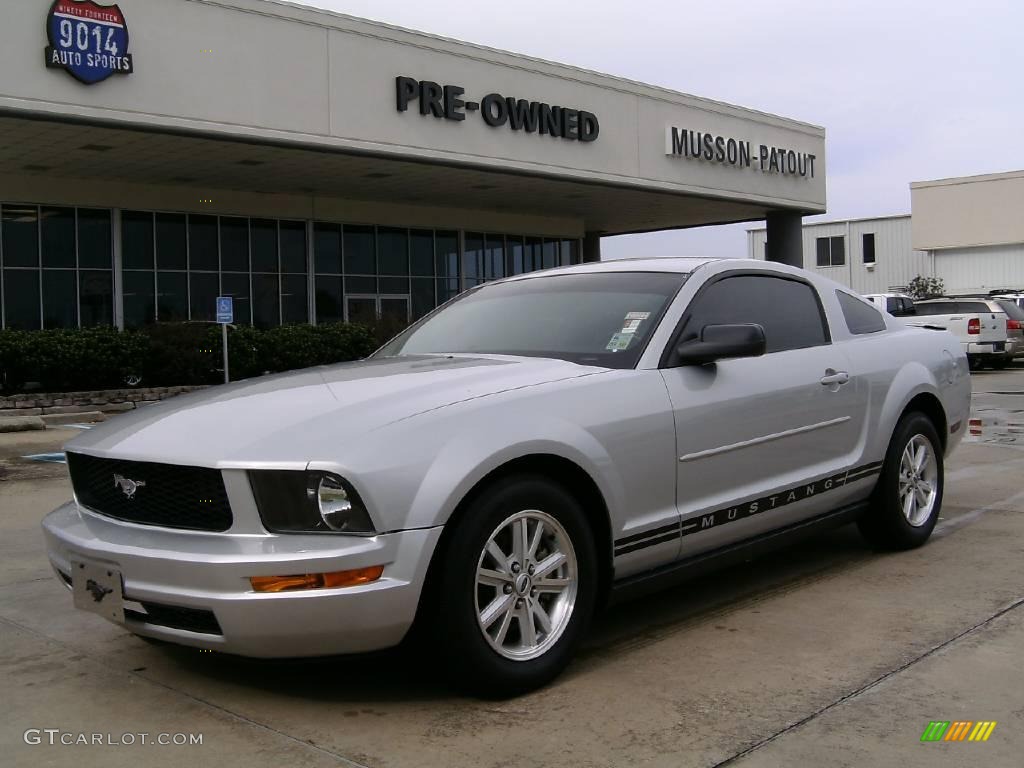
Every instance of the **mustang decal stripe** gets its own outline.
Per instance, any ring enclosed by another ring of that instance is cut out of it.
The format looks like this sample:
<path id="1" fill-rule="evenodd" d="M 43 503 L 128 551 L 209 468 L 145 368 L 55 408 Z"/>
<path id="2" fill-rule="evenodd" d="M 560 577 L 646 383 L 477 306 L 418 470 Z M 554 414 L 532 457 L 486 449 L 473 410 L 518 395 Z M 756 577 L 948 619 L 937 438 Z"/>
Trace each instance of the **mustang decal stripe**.
<path id="1" fill-rule="evenodd" d="M 615 555 L 618 556 L 659 544 L 677 540 L 680 538 L 679 523 L 674 523 L 670 532 L 653 538 L 621 546 L 616 544 Z"/>
<path id="2" fill-rule="evenodd" d="M 615 556 L 620 556 L 706 530 L 804 500 L 819 493 L 824 493 L 852 482 L 862 480 L 877 474 L 881 471 L 884 462 L 875 462 L 795 486 L 772 495 L 759 498 L 714 511 L 691 517 L 685 520 L 662 526 L 622 538 L 615 542 Z"/>
<path id="3" fill-rule="evenodd" d="M 616 547 L 621 546 L 667 532 L 671 532 L 678 531 L 679 525 L 678 521 L 667 525 L 645 531 L 641 533 L 631 535 L 620 539 L 615 542 Z"/>

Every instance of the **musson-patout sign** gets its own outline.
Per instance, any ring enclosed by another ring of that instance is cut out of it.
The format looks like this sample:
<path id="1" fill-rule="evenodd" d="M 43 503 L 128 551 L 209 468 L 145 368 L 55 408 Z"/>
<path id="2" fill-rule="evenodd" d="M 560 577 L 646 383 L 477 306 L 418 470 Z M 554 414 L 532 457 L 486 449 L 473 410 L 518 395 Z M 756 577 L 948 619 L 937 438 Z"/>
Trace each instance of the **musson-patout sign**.
<path id="1" fill-rule="evenodd" d="M 129 74 L 133 72 L 132 55 L 128 53 L 129 35 L 126 20 L 118 5 L 103 6 L 89 0 L 55 0 L 48 13 L 46 25 L 50 45 L 45 50 L 47 67 L 65 70 L 82 83 L 89 85 L 101 82 L 116 73 Z"/>

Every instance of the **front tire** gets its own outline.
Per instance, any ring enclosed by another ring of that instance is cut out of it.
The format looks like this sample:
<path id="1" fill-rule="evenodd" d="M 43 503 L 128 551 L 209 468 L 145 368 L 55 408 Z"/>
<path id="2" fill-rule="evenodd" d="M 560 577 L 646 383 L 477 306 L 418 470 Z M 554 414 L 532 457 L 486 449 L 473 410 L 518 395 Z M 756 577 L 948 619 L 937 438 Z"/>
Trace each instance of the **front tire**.
<path id="1" fill-rule="evenodd" d="M 902 418 L 894 431 L 878 483 L 872 497 L 869 510 L 858 521 L 859 529 L 867 541 L 876 548 L 890 550 L 904 550 L 921 546 L 928 540 L 939 517 L 944 489 L 944 466 L 940 439 L 932 421 L 922 413 L 912 412 Z"/>
<path id="2" fill-rule="evenodd" d="M 436 646 L 443 649 L 454 683 L 479 695 L 496 698 L 511 696 L 540 687 L 558 675 L 568 664 L 592 616 L 597 592 L 597 561 L 593 534 L 584 512 L 577 500 L 560 486 L 540 476 L 522 475 L 501 479 L 474 499 L 460 520 L 447 549 L 438 586 L 436 633 Z"/>

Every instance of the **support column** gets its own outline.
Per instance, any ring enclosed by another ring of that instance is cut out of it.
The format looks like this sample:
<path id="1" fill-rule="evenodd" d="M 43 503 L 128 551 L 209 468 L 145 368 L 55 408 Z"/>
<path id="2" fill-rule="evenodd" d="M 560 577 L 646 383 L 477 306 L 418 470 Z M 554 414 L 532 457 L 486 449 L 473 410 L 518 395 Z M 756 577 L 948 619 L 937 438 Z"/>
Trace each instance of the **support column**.
<path id="1" fill-rule="evenodd" d="M 804 264 L 802 238 L 802 215 L 798 213 L 785 211 L 768 212 L 766 219 L 767 231 L 766 256 L 768 260 L 803 268 Z"/>
<path id="2" fill-rule="evenodd" d="M 601 261 L 601 237 L 599 233 L 595 232 L 588 232 L 584 235 L 582 247 L 582 262 L 587 263 Z"/>

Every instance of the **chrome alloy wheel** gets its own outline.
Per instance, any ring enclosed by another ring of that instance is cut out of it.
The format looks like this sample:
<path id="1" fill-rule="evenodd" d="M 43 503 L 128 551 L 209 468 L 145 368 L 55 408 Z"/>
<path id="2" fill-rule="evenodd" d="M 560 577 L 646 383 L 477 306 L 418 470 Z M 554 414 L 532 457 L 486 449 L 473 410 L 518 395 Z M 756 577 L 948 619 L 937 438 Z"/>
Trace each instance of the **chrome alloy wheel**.
<path id="1" fill-rule="evenodd" d="M 899 471 L 899 500 L 903 514 L 910 525 L 916 527 L 924 525 L 932 514 L 938 494 L 938 465 L 933 446 L 925 436 L 916 433 L 909 441 L 902 454 Z"/>
<path id="2" fill-rule="evenodd" d="M 478 624 L 490 646 L 505 659 L 524 661 L 539 657 L 555 644 L 569 623 L 576 601 L 578 582 L 577 560 L 572 543 L 564 527 L 552 516 L 537 510 L 523 510 L 509 517 L 492 532 L 478 560 L 475 595 Z"/>

